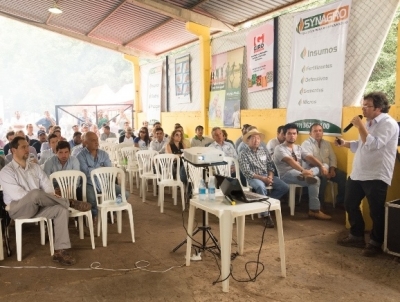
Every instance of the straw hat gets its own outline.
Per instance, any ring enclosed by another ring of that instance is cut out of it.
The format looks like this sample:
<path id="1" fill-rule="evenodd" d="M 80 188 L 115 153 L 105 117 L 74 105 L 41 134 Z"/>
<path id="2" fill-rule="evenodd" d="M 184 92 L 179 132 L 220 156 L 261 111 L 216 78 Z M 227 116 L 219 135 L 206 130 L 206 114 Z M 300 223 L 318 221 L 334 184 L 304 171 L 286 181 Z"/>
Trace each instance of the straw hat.
<path id="1" fill-rule="evenodd" d="M 257 130 L 258 129 L 252 129 L 243 136 L 243 142 L 246 142 L 250 136 L 255 135 L 259 135 L 262 140 L 265 138 L 265 135 Z"/>

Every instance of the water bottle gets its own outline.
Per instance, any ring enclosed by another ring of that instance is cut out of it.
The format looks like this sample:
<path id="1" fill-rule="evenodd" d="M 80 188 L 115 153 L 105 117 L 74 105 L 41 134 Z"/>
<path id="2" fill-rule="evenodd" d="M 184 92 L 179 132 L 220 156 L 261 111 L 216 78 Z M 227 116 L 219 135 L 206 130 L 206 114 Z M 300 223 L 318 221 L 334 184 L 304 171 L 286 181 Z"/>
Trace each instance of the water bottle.
<path id="1" fill-rule="evenodd" d="M 0 149 L 0 156 L 4 158 L 5 157 L 4 152 L 4 150 L 2 149 Z"/>
<path id="2" fill-rule="evenodd" d="M 213 176 L 211 176 L 209 177 L 208 188 L 208 194 L 209 200 L 213 201 L 214 199 L 215 201 L 215 181 Z"/>
<path id="3" fill-rule="evenodd" d="M 122 202 L 122 198 L 120 193 L 116 198 L 116 204 L 121 204 Z"/>
<path id="4" fill-rule="evenodd" d="M 203 179 L 201 179 L 199 183 L 199 199 L 202 201 L 206 200 L 206 187 Z"/>

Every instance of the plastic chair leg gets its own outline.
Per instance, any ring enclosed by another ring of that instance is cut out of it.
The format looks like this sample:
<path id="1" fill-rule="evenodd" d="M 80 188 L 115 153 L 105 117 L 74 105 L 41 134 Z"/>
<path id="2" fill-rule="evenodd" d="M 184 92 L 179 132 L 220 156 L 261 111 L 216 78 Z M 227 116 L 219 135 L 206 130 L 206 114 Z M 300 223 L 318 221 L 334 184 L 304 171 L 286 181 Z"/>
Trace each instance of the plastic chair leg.
<path id="1" fill-rule="evenodd" d="M 44 222 L 42 219 L 40 222 L 40 229 L 41 241 L 41 245 L 45 245 L 45 227 Z"/>
<path id="2" fill-rule="evenodd" d="M 53 226 L 52 219 L 48 219 L 47 222 L 47 226 L 49 239 L 50 251 L 52 257 L 54 254 L 54 245 L 53 230 Z"/>
<path id="3" fill-rule="evenodd" d="M 122 231 L 122 211 L 117 211 L 117 228 L 119 235 Z"/>
<path id="4" fill-rule="evenodd" d="M 131 231 L 132 240 L 133 244 L 135 242 L 134 229 L 134 224 L 132 211 L 132 207 L 130 207 L 127 209 L 128 213 L 129 219 Z"/>
<path id="5" fill-rule="evenodd" d="M 79 216 L 78 219 L 79 235 L 80 239 L 84 239 L 84 229 L 83 220 L 83 216 Z"/>
<path id="6" fill-rule="evenodd" d="M 101 212 L 101 216 L 102 224 L 101 222 L 102 234 L 102 239 L 103 247 L 107 247 L 107 216 L 108 212 L 106 210 L 102 210 Z"/>
<path id="7" fill-rule="evenodd" d="M 17 261 L 21 261 L 22 257 L 22 224 L 17 218 L 15 221 L 16 243 L 17 255 Z"/>

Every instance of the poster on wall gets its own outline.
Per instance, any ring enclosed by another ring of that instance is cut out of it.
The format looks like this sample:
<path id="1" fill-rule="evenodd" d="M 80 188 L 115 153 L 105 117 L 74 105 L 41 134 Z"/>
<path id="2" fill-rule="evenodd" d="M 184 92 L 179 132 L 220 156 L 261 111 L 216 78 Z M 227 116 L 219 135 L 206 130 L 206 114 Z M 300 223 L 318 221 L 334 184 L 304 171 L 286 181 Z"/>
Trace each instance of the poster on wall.
<path id="1" fill-rule="evenodd" d="M 240 104 L 241 94 L 242 72 L 244 49 L 243 47 L 224 53 L 212 56 L 211 88 L 209 106 L 209 127 L 221 127 L 240 128 Z"/>
<path id="2" fill-rule="evenodd" d="M 274 28 L 273 19 L 261 26 L 249 31 L 246 38 L 247 56 L 247 85 L 249 93 L 271 88 L 273 87 L 273 66 L 274 32 Z"/>
<path id="3" fill-rule="evenodd" d="M 148 78 L 147 97 L 147 120 L 151 126 L 156 122 L 159 122 L 161 118 L 161 98 L 162 76 L 162 64 L 159 65 L 154 67 L 149 70 Z"/>
<path id="4" fill-rule="evenodd" d="M 190 91 L 191 93 L 190 76 L 190 55 L 188 55 L 175 59 L 175 87 L 176 99 L 178 103 L 191 103 Z"/>
<path id="5" fill-rule="evenodd" d="M 289 96 L 287 112 L 287 122 L 296 123 L 301 133 L 309 133 L 310 126 L 316 122 L 320 123 L 326 135 L 337 135 L 341 133 L 340 129 L 342 118 L 344 70 L 346 46 L 351 4 L 351 0 L 343 0 L 295 15 L 292 27 L 293 37 L 292 45 L 291 74 Z"/>

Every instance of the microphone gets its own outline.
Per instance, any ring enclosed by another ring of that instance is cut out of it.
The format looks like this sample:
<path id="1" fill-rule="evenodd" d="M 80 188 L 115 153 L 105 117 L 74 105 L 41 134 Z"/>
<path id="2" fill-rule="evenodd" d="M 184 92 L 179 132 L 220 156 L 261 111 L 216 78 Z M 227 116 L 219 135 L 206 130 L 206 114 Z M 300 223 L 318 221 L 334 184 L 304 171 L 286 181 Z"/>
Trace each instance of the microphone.
<path id="1" fill-rule="evenodd" d="M 353 127 L 353 125 L 351 122 L 348 126 L 343 129 L 343 133 L 345 133 Z M 363 117 L 363 115 L 359 115 L 359 118 L 362 119 Z"/>

